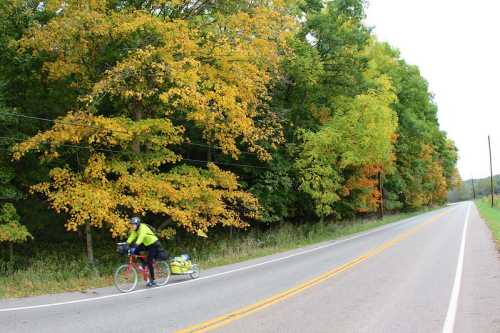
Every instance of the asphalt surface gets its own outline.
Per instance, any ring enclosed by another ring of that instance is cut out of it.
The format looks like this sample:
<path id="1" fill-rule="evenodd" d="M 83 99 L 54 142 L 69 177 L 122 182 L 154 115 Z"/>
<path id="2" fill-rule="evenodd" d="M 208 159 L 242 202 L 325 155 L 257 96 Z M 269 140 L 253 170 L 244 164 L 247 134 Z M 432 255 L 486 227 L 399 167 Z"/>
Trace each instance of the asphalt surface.
<path id="1" fill-rule="evenodd" d="M 198 280 L 175 279 L 165 287 L 141 290 L 128 294 L 119 294 L 112 288 L 97 289 L 85 294 L 75 293 L 0 301 L 0 326 L 4 332 L 171 332 L 203 323 L 201 331 L 211 329 L 215 332 L 443 332 L 443 326 L 449 315 L 450 302 L 456 278 L 464 227 L 467 222 L 463 262 L 453 323 L 454 332 L 500 332 L 500 262 L 489 231 L 471 203 L 463 203 L 428 213 L 337 241 L 327 242 L 288 252 L 204 271 Z"/>

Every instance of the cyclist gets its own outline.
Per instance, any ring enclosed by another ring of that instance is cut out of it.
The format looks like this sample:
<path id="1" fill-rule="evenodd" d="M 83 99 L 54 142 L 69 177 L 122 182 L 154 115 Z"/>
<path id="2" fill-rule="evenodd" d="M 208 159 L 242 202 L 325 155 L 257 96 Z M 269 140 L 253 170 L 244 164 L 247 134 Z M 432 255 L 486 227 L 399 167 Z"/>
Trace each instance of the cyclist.
<path id="1" fill-rule="evenodd" d="M 148 287 L 152 287 L 156 286 L 153 263 L 153 261 L 157 256 L 161 248 L 161 245 L 158 238 L 148 225 L 144 223 L 141 223 L 140 217 L 132 217 L 129 222 L 132 228 L 132 230 L 127 240 L 130 247 L 130 253 L 135 254 L 141 251 L 147 251 L 147 264 L 149 271 L 150 275 L 150 279 L 146 286 Z"/>

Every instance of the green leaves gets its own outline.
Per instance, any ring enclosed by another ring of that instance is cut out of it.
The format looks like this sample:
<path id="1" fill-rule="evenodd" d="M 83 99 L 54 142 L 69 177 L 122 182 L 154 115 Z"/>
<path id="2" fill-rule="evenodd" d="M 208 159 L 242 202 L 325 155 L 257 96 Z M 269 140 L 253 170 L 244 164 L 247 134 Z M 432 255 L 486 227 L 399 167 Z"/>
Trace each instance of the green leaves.
<path id="1" fill-rule="evenodd" d="M 10 112 L 39 118 L 2 117 L 0 105 L 0 129 L 15 139 L 2 142 L 16 160 L 10 162 L 10 153 L 0 157 L 0 196 L 21 199 L 19 189 L 30 189 L 44 197 L 55 211 L 65 217 L 67 230 L 75 230 L 89 222 L 95 227 L 109 229 L 114 237 L 126 232 L 126 216 L 139 213 L 157 221 L 170 220 L 173 226 L 193 233 L 206 232 L 218 225 L 245 228 L 258 221 L 270 222 L 307 217 L 340 217 L 375 211 L 381 199 L 377 177 L 384 179 L 384 201 L 389 209 L 409 208 L 441 202 L 453 181 L 457 154 L 454 144 L 439 130 L 436 106 L 418 69 L 403 62 L 397 50 L 376 40 L 364 23 L 364 0 L 207 1 L 146 1 L 98 0 L 86 1 L 53 1 L 37 10 L 21 0 L 0 5 L 1 45 L 7 50 L 0 57 L 0 87 L 0 100 Z M 37 156 L 44 162 L 43 167 L 33 159 Z M 199 161 L 216 163 L 195 166 Z"/>
<path id="2" fill-rule="evenodd" d="M 192 134 L 206 146 L 216 146 L 225 155 L 237 160 L 244 146 L 260 160 L 270 159 L 269 150 L 283 141 L 282 130 L 276 116 L 269 113 L 266 106 L 270 98 L 269 90 L 279 75 L 281 54 L 286 51 L 285 41 L 291 34 L 295 24 L 282 3 L 265 2 L 252 4 L 241 1 L 241 8 L 217 16 L 215 20 L 203 22 L 191 19 L 180 6 L 188 2 L 170 1 L 158 3 L 147 11 L 148 4 L 129 4 L 130 10 L 111 5 L 106 1 L 95 0 L 84 4 L 78 1 L 56 2 L 46 9 L 60 12 L 45 25 L 34 25 L 17 44 L 19 53 L 43 58 L 42 72 L 46 74 L 49 85 L 64 82 L 78 92 L 73 109 L 66 109 L 63 116 L 54 120 L 51 128 L 37 133 L 14 147 L 14 157 L 17 161 L 31 152 L 42 155 L 49 164 L 55 164 L 50 173 L 50 181 L 33 185 L 32 190 L 45 196 L 55 211 L 69 215 L 66 228 L 73 231 L 89 222 L 94 227 L 109 227 L 114 237 L 124 233 L 128 214 L 150 214 L 170 219 L 189 232 L 205 231 L 216 225 L 246 227 L 248 220 L 258 218 L 259 204 L 253 195 L 240 189 L 236 175 L 208 163 L 207 169 L 188 166 L 177 166 L 183 159 L 183 144 L 190 144 Z M 163 10 L 171 10 L 168 15 L 177 17 L 171 21 L 157 14 Z M 88 149 L 76 155 L 72 147 Z M 219 12 L 220 7 L 207 9 Z"/>
<path id="3" fill-rule="evenodd" d="M 27 228 L 19 223 L 19 217 L 14 206 L 9 203 L 0 205 L 0 242 L 21 242 L 25 241 L 29 238 L 33 238 L 29 232 L 28 232 Z"/>

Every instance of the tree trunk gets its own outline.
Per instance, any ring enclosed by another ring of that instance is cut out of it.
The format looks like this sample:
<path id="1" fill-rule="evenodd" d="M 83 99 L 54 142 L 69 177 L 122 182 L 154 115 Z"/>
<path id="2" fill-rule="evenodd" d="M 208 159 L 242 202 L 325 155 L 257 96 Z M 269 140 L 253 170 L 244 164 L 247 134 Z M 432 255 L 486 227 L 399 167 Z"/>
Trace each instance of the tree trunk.
<path id="1" fill-rule="evenodd" d="M 380 197 L 379 202 L 379 219 L 383 219 L 384 217 L 384 203 L 383 194 L 382 177 L 381 173 L 379 170 L 378 177 L 378 188 Z"/>
<path id="2" fill-rule="evenodd" d="M 95 260 L 94 262 L 93 244 L 91 231 L 91 227 L 90 222 L 87 222 L 85 227 L 86 239 L 86 246 L 88 259 L 91 264 L 94 264 Z"/>
<path id="3" fill-rule="evenodd" d="M 136 153 L 140 153 L 141 149 L 139 140 L 136 140 L 132 145 L 132 150 Z M 134 116 L 136 121 L 138 121 L 142 120 L 142 113 L 138 106 L 135 111 Z"/>
<path id="4" fill-rule="evenodd" d="M 211 145 L 208 145 L 207 157 L 207 161 L 210 162 L 212 162 L 212 150 Z"/>
<path id="5" fill-rule="evenodd" d="M 14 261 L 14 244 L 13 242 L 9 242 L 9 258 L 11 265 Z"/>

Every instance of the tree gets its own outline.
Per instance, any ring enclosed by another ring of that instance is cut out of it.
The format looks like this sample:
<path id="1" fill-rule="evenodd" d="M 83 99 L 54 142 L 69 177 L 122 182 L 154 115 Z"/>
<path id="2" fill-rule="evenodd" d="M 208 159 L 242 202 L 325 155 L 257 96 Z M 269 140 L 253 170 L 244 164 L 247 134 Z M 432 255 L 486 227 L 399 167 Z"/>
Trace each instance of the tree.
<path id="1" fill-rule="evenodd" d="M 300 176 L 299 189 L 310 195 L 313 200 L 316 214 L 322 218 L 333 213 L 338 217 L 355 213 L 373 211 L 381 199 L 376 180 L 379 172 L 384 170 L 390 173 L 394 161 L 393 146 L 397 124 L 397 118 L 392 108 L 396 98 L 391 80 L 377 65 L 378 59 L 369 36 L 369 30 L 363 25 L 364 11 L 362 1 L 333 1 L 328 4 L 325 11 L 313 15 L 307 23 L 304 36 L 313 36 L 312 49 L 304 43 L 299 49 L 298 56 L 291 61 L 306 64 L 315 69 L 306 81 L 297 73 L 292 77 L 294 83 L 300 83 L 288 90 L 288 97 L 293 99 L 298 96 L 296 104 L 300 106 L 293 111 L 292 120 L 306 128 L 299 129 L 304 143 L 295 163 Z M 298 103 L 299 99 L 306 103 Z"/>
<path id="2" fill-rule="evenodd" d="M 396 98 L 389 81 L 383 76 L 375 79 L 379 85 L 379 90 L 371 90 L 366 94 L 359 95 L 352 99 L 346 98 L 336 114 L 317 132 L 305 132 L 302 152 L 295 164 L 301 174 L 300 189 L 311 195 L 315 203 L 315 212 L 320 218 L 335 213 L 339 217 L 342 212 L 335 208 L 334 204 L 342 198 L 351 195 L 359 183 L 350 180 L 351 176 L 358 177 L 357 171 L 362 169 L 366 176 L 368 166 L 390 169 L 393 161 L 392 143 L 397 124 L 397 118 L 390 106 Z M 374 184 L 368 184 L 372 192 Z M 368 176 L 374 176 L 372 172 Z"/>
<path id="3" fill-rule="evenodd" d="M 227 15 L 216 15 L 208 22 L 192 19 L 168 19 L 154 12 L 123 10 L 121 6 L 110 7 L 107 1 L 93 1 L 85 4 L 69 1 L 64 6 L 46 7 L 57 14 L 46 25 L 36 26 L 19 42 L 19 52 L 45 57 L 43 68 L 51 82 L 64 82 L 78 91 L 75 107 L 54 123 L 53 127 L 30 138 L 18 145 L 14 156 L 18 159 L 30 151 L 40 152 L 48 162 L 53 163 L 73 159 L 73 163 L 55 167 L 50 172 L 51 181 L 33 187 L 34 191 L 44 194 L 56 211 L 68 214 L 67 230 L 76 230 L 79 226 L 108 227 L 115 237 L 126 232 L 126 219 L 131 214 L 150 214 L 162 216 L 190 232 L 205 231 L 218 224 L 239 227 L 246 227 L 245 219 L 256 219 L 259 206 L 256 199 L 238 185 L 237 176 L 210 164 L 204 169 L 179 164 L 184 158 L 178 151 L 194 137 L 203 139 L 207 145 L 217 145 L 223 153 L 237 160 L 243 146 L 263 160 L 271 158 L 268 150 L 282 141 L 281 129 L 264 107 L 268 100 L 268 89 L 279 74 L 280 55 L 286 38 L 293 26 L 279 6 L 254 5 Z"/>
<path id="4" fill-rule="evenodd" d="M 33 238 L 26 227 L 20 223 L 20 218 L 13 203 L 22 198 L 21 191 L 17 188 L 13 182 L 16 175 L 15 170 L 9 160 L 11 148 L 15 142 L 8 140 L 3 135 L 0 139 L 0 242 L 7 242 L 9 245 L 9 251 L 10 261 L 13 262 L 14 258 L 14 243 L 24 242 L 29 238 Z M 0 116 L 0 125 L 1 133 L 5 135 L 13 134 L 12 126 L 16 124 L 16 119 Z M 0 112 L 11 111 L 5 106 L 5 100 L 4 93 L 5 85 L 0 80 Z"/>
<path id="5" fill-rule="evenodd" d="M 13 246 L 15 242 L 16 243 L 23 242 L 32 237 L 27 228 L 19 223 L 19 216 L 17 215 L 15 207 L 10 203 L 0 204 L 0 242 L 5 242 L 9 243 L 9 247 L 10 261 L 13 262 L 14 258 Z"/>
<path id="6" fill-rule="evenodd" d="M 387 197 L 385 202 L 388 209 L 395 209 L 404 207 L 412 209 L 443 202 L 446 198 L 447 189 L 451 187 L 457 156 L 456 148 L 453 142 L 446 138 L 446 134 L 440 131 L 437 116 L 437 108 L 429 91 L 427 83 L 416 67 L 406 64 L 400 57 L 399 53 L 386 44 L 376 43 L 373 51 L 380 56 L 372 58 L 377 60 L 377 65 L 383 73 L 387 73 L 393 83 L 397 97 L 393 107 L 398 115 L 398 124 L 397 139 L 395 143 L 395 170 L 387 178 L 384 185 Z"/>
<path id="7" fill-rule="evenodd" d="M 191 1 L 187 0 L 65 0 L 43 1 L 16 0 L 0 2 L 0 92 L 0 132 L 0 143 L 0 195 L 14 205 L 23 222 L 38 239 L 47 220 L 63 219 L 68 230 L 86 231 L 88 256 L 92 259 L 92 233 L 103 228 L 102 235 L 119 237 L 127 231 L 127 217 L 137 214 L 161 226 L 163 236 L 171 237 L 180 229 L 194 234 L 210 231 L 219 226 L 246 228 L 288 220 L 313 221 L 330 217 L 339 218 L 374 212 L 383 200 L 386 210 L 411 209 L 444 202 L 446 191 L 456 183 L 457 148 L 439 128 L 436 103 L 417 67 L 406 64 L 397 50 L 377 41 L 364 23 L 365 0 L 254 0 Z M 33 202 L 44 205 L 39 214 L 31 213 Z M 56 232 L 55 238 L 73 237 Z"/>

